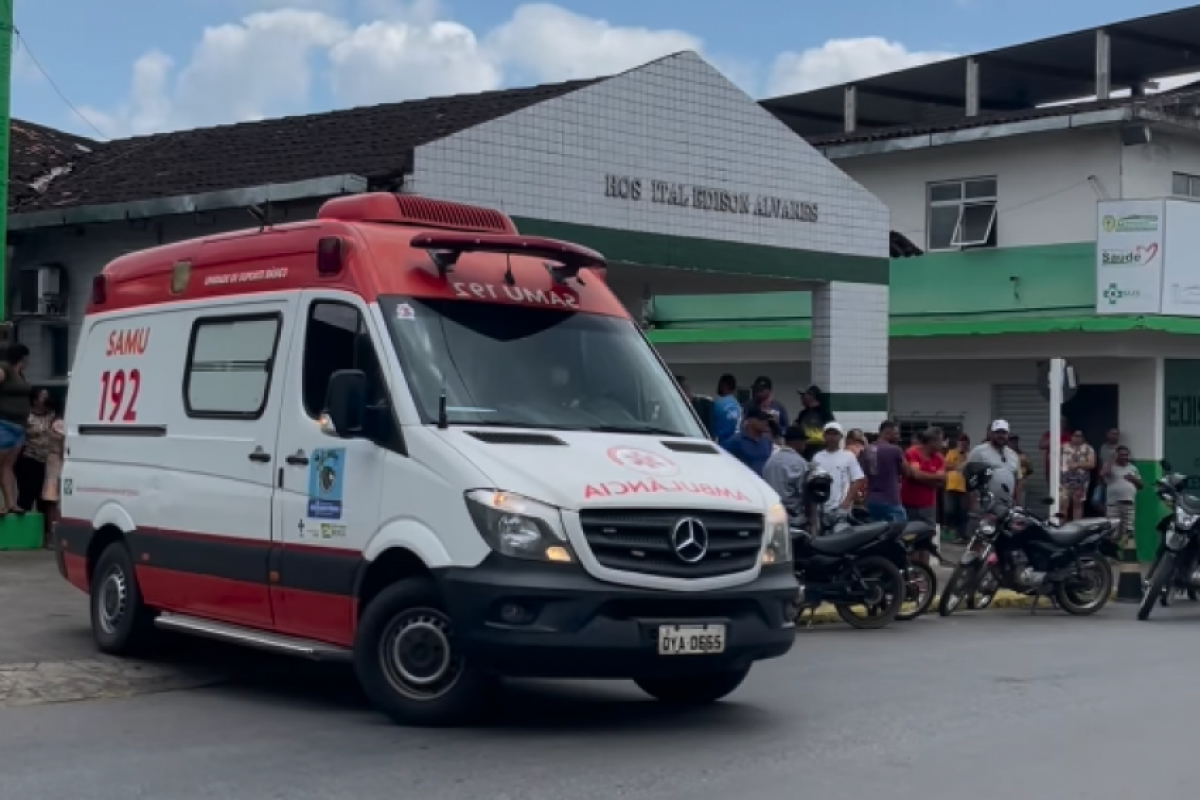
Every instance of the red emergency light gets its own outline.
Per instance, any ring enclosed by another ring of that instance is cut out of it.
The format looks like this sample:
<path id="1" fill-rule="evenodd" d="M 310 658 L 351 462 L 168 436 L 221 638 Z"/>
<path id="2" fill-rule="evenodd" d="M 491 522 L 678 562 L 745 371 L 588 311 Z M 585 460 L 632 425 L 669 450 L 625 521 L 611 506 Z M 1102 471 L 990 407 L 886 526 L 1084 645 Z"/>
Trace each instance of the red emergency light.
<path id="1" fill-rule="evenodd" d="M 581 269 L 605 270 L 607 265 L 606 258 L 596 251 L 563 241 L 539 237 L 503 234 L 482 234 L 455 232 L 429 232 L 415 235 L 410 242 L 412 247 L 429 251 L 440 271 L 444 273 L 449 271 L 464 252 L 481 252 L 523 256 L 543 259 L 558 264 L 551 270 L 558 281 L 576 277 Z"/>

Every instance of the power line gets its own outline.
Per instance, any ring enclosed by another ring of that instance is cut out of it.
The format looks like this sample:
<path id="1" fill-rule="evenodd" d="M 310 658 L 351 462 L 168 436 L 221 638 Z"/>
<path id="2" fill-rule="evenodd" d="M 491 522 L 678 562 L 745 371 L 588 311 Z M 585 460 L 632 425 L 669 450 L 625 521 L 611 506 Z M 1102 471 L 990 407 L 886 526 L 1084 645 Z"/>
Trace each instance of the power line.
<path id="1" fill-rule="evenodd" d="M 41 74 L 61 100 L 76 116 L 102 139 L 109 139 L 108 135 L 101 131 L 67 96 L 37 58 L 30 47 L 26 38 L 14 26 L 14 33 L 18 43 L 35 67 Z"/>

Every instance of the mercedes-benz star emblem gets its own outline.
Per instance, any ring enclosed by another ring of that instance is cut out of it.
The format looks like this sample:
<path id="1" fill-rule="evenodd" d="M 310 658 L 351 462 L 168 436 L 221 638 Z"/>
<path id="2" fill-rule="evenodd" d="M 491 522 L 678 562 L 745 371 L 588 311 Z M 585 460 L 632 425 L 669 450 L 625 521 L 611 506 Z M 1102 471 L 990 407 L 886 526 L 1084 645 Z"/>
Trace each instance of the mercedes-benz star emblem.
<path id="1" fill-rule="evenodd" d="M 709 535 L 706 527 L 699 519 L 688 517 L 678 521 L 672 530 L 671 537 L 671 544 L 680 560 L 688 564 L 694 564 L 702 560 L 707 553 L 709 545 Z"/>

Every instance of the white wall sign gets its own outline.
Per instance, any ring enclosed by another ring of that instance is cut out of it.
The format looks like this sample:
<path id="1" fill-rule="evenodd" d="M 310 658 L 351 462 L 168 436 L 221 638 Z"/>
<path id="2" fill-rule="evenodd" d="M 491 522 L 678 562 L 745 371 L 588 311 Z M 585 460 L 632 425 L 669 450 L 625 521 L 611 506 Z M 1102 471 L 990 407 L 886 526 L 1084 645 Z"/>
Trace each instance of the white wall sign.
<path id="1" fill-rule="evenodd" d="M 1181 200 L 1170 200 L 1166 202 L 1165 227 L 1163 241 L 1164 261 L 1162 271 L 1162 288 L 1161 313 L 1165 315 L 1200 317 L 1200 202 Z"/>
<path id="2" fill-rule="evenodd" d="M 1097 207 L 1098 223 L 1096 247 L 1097 266 L 1096 271 L 1096 314 L 1161 314 L 1164 254 L 1165 204 L 1163 200 L 1100 201 Z"/>

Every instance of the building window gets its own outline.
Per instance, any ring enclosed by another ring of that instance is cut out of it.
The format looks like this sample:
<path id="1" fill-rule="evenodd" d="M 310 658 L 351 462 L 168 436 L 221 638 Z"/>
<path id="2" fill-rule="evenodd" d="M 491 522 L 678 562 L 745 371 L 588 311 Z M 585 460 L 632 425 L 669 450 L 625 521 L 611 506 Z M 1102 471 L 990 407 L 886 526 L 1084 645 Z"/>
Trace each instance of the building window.
<path id="1" fill-rule="evenodd" d="M 191 417 L 253 420 L 260 418 L 267 404 L 281 321 L 279 314 L 201 319 L 194 323 L 184 377 L 184 397 L 187 414 Z"/>
<path id="2" fill-rule="evenodd" d="M 994 247 L 996 243 L 997 199 L 997 180 L 993 178 L 976 178 L 930 184 L 928 190 L 927 250 L 932 251 L 958 250 L 971 247 Z"/>
<path id="3" fill-rule="evenodd" d="M 1195 198 L 1200 199 L 1200 176 L 1191 175 L 1184 173 L 1175 172 L 1172 177 L 1172 192 L 1173 196 Z"/>

